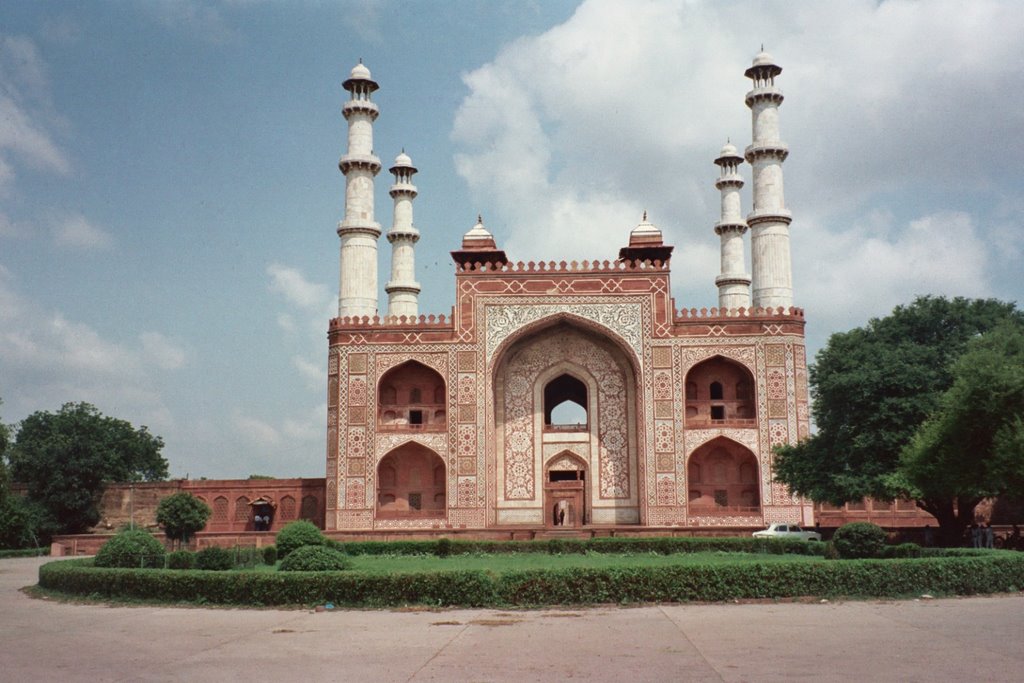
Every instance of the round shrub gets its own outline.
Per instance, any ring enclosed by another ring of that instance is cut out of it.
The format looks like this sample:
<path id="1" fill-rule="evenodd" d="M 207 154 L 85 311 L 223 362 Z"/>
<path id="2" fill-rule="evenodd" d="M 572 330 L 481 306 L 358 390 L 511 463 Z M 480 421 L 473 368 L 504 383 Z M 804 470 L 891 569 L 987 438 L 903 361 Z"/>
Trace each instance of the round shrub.
<path id="1" fill-rule="evenodd" d="M 181 570 L 190 569 L 194 567 L 196 559 L 194 553 L 186 550 L 173 551 L 167 555 L 167 569 L 177 569 Z"/>
<path id="2" fill-rule="evenodd" d="M 121 531 L 102 546 L 94 559 L 93 566 L 111 568 L 163 568 L 166 552 L 164 546 L 148 532 L 138 529 Z"/>
<path id="3" fill-rule="evenodd" d="M 441 538 L 437 540 L 435 555 L 442 558 L 450 557 L 452 550 L 452 541 L 448 538 Z"/>
<path id="4" fill-rule="evenodd" d="M 203 549 L 196 553 L 195 560 L 195 568 L 203 570 L 223 571 L 232 569 L 234 565 L 234 557 L 232 551 L 214 546 Z"/>
<path id="5" fill-rule="evenodd" d="M 311 522 L 304 520 L 299 520 L 288 524 L 282 528 L 275 539 L 279 559 L 283 559 L 299 547 L 324 545 L 326 540 L 322 532 Z"/>
<path id="6" fill-rule="evenodd" d="M 351 560 L 341 552 L 324 546 L 309 545 L 298 548 L 291 552 L 281 563 L 279 569 L 281 571 L 338 571 L 348 569 L 351 565 Z"/>
<path id="7" fill-rule="evenodd" d="M 841 559 L 851 559 L 881 557 L 885 550 L 886 535 L 883 529 L 877 525 L 865 522 L 856 522 L 841 526 L 833 535 L 832 542 Z"/>
<path id="8" fill-rule="evenodd" d="M 273 545 L 269 546 L 265 546 L 262 551 L 263 555 L 263 563 L 272 566 L 278 561 L 278 554 L 277 547 Z"/>

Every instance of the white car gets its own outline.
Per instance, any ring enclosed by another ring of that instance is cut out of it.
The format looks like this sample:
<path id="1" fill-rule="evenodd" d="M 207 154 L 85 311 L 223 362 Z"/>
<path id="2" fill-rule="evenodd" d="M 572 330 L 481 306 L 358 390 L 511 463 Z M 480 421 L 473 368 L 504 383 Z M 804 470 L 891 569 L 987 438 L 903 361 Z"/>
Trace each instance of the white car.
<path id="1" fill-rule="evenodd" d="M 752 535 L 757 538 L 773 538 L 812 541 L 822 541 L 821 534 L 815 531 L 803 530 L 800 526 L 793 524 L 776 523 L 771 525 L 766 529 L 755 532 Z"/>

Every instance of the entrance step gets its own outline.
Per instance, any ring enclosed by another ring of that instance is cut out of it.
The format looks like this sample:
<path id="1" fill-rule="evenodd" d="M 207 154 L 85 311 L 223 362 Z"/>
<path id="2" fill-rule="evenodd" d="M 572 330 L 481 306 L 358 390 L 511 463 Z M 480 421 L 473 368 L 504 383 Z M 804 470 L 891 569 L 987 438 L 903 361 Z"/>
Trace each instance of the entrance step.
<path id="1" fill-rule="evenodd" d="M 593 533 L 587 530 L 569 529 L 560 529 L 556 530 L 551 530 L 537 531 L 534 537 L 537 540 L 551 540 L 556 539 L 560 540 L 575 539 L 585 540 L 593 537 Z"/>

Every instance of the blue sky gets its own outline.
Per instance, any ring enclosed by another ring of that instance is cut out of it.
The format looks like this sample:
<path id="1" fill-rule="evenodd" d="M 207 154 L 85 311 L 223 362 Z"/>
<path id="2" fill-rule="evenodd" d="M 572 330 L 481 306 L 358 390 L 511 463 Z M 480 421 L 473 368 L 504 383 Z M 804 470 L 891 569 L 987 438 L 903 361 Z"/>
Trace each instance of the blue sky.
<path id="1" fill-rule="evenodd" d="M 1020 299 L 1024 105 L 1024 11 L 1016 2 L 552 2 L 262 2 L 258 0 L 60 3 L 13 0 L 0 6 L 0 399 L 0 420 L 14 423 L 35 410 L 56 410 L 65 401 L 86 401 L 163 436 L 173 477 L 323 476 L 327 320 L 336 309 L 338 248 L 335 226 L 343 214 L 344 178 L 336 168 L 346 140 L 341 83 L 360 57 L 380 84 L 374 145 L 386 168 L 403 146 L 420 170 L 415 215 L 422 313 L 450 312 L 454 272 L 448 254 L 479 214 L 514 259 L 613 258 L 644 209 L 675 246 L 673 287 L 678 307 L 713 306 L 718 263 L 716 167 L 711 163 L 727 137 L 742 148 L 751 138 L 743 72 L 762 43 L 783 67 L 781 129 L 792 152 L 785 165 L 787 204 L 792 211 L 795 302 L 806 309 L 812 353 L 834 332 L 857 326 L 922 293 Z M 376 183 L 376 217 L 386 230 L 391 220 L 390 175 L 383 171 Z M 380 284 L 386 280 L 390 247 L 381 239 Z"/>

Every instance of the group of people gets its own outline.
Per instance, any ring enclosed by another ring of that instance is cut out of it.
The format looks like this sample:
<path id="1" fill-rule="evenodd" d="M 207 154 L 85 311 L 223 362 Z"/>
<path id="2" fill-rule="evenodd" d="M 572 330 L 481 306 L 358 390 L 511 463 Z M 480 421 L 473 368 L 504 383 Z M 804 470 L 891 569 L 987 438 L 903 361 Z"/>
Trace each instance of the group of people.
<path id="1" fill-rule="evenodd" d="M 981 524 L 973 523 L 970 528 L 969 533 L 971 545 L 972 548 L 982 548 L 993 549 L 995 546 L 995 537 L 990 523 Z"/>
<path id="2" fill-rule="evenodd" d="M 1022 542 L 1020 530 L 1017 524 L 1013 524 L 1011 533 L 1007 536 L 1001 539 L 997 539 L 993 531 L 991 523 L 980 524 L 974 523 L 970 527 L 967 533 L 971 548 L 986 548 L 991 549 L 996 547 L 997 540 L 999 540 L 999 546 L 1006 549 L 1024 549 Z"/>

